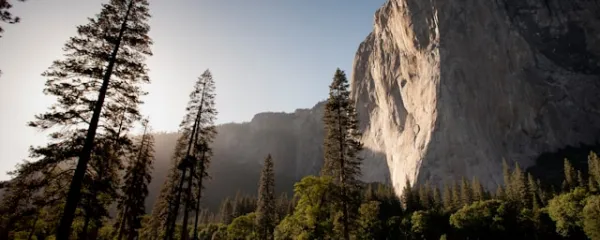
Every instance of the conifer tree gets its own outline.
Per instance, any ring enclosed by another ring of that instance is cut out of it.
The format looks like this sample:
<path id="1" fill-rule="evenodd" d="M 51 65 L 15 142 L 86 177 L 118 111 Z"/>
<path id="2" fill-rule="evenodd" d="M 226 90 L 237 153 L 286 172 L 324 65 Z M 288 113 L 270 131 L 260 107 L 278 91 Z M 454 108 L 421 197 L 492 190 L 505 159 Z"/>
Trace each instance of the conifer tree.
<path id="1" fill-rule="evenodd" d="M 532 173 L 528 173 L 528 183 L 527 185 L 528 189 L 528 193 L 530 204 L 531 202 L 530 206 L 535 210 L 539 209 L 541 203 L 540 200 L 539 187 L 531 174 Z"/>
<path id="2" fill-rule="evenodd" d="M 191 191 L 188 195 L 190 205 L 195 200 L 196 206 L 192 209 L 195 211 L 194 230 L 194 239 L 197 239 L 197 234 L 200 203 L 204 186 L 204 180 L 210 177 L 208 171 L 213 154 L 211 145 L 213 142 L 217 133 L 214 122 L 216 119 L 217 111 L 215 108 L 215 83 L 211 73 L 207 68 L 201 76 L 196 84 L 195 89 L 196 95 L 200 93 L 200 102 L 189 106 L 193 109 L 198 109 L 198 127 L 194 143 L 194 155 L 197 160 L 195 165 L 192 168 L 188 184 L 194 186 L 196 190 L 195 199 Z M 192 175 L 196 181 L 192 185 Z"/>
<path id="3" fill-rule="evenodd" d="M 138 106 L 141 102 L 139 98 L 144 94 L 141 90 L 139 84 L 149 82 L 146 65 L 144 63 L 146 57 L 151 55 L 150 46 L 152 42 L 148 36 L 149 28 L 147 22 L 149 17 L 147 0 L 112 0 L 104 5 L 101 12 L 87 24 L 78 27 L 78 35 L 69 39 L 64 48 L 65 54 L 63 59 L 55 61 L 43 75 L 48 78 L 44 92 L 59 99 L 45 114 L 36 115 L 36 120 L 29 124 L 41 130 L 53 129 L 56 131 L 50 134 L 52 141 L 45 149 L 55 153 L 54 144 L 69 141 L 77 142 L 75 153 L 79 158 L 70 186 L 63 213 L 56 235 L 57 240 L 65 240 L 69 238 L 75 211 L 81 200 L 81 191 L 88 164 L 93 155 L 96 135 L 108 131 L 105 125 L 106 119 L 117 118 L 124 109 L 130 118 L 139 117 Z M 32 150 L 40 155 L 47 155 L 42 147 Z M 62 157 L 56 161 L 66 160 Z"/>
<path id="4" fill-rule="evenodd" d="M 565 183 L 565 187 L 569 190 L 575 188 L 577 185 L 577 173 L 573 166 L 571 164 L 569 160 L 565 158 L 564 161 L 564 169 Z"/>
<path id="5" fill-rule="evenodd" d="M 502 188 L 503 194 L 507 199 L 511 199 L 512 195 L 513 197 L 513 192 L 511 187 L 512 185 L 512 178 L 510 169 L 505 159 L 503 159 L 502 166 L 503 173 L 504 187 Z"/>
<path id="6" fill-rule="evenodd" d="M 443 193 L 442 197 L 443 205 L 445 210 L 450 212 L 453 208 L 452 191 L 450 186 L 448 184 L 444 184 L 443 187 Z"/>
<path id="7" fill-rule="evenodd" d="M 452 192 L 452 205 L 453 209 L 457 209 L 461 207 L 462 207 L 461 193 L 460 195 L 461 190 L 456 180 L 454 180 L 452 184 L 451 190 Z"/>
<path id="8" fill-rule="evenodd" d="M 343 239 L 348 240 L 350 237 L 351 225 L 360 204 L 353 199 L 360 185 L 358 179 L 361 173 L 361 165 L 362 159 L 357 155 L 362 149 L 362 145 L 358 140 L 360 136 L 357 115 L 353 101 L 350 98 L 349 85 L 344 72 L 338 68 L 335 73 L 333 80 L 330 86 L 329 97 L 325 107 L 324 119 L 325 131 L 326 129 L 324 144 L 324 165 L 322 171 L 322 175 L 333 177 L 335 182 L 340 186 L 340 198 Z"/>
<path id="9" fill-rule="evenodd" d="M 172 192 L 174 199 L 169 204 L 165 239 L 173 239 L 173 235 L 181 204 L 183 199 L 183 224 L 185 230 L 188 226 L 189 212 L 198 208 L 203 185 L 202 180 L 208 177 L 207 171 L 212 154 L 212 150 L 210 146 L 216 134 L 216 130 L 214 124 L 217 112 L 214 106 L 215 91 L 214 81 L 209 70 L 206 70 L 195 84 L 194 89 L 190 95 L 190 99 L 186 108 L 186 114 L 180 125 L 180 129 L 181 135 L 178 141 L 179 146 L 179 150 L 174 157 L 178 157 L 176 168 L 181 171 L 177 184 L 173 187 Z M 182 231 L 181 239 L 187 240 L 188 235 L 188 231 Z M 194 199 L 194 188 L 198 190 Z M 187 182 L 187 186 L 183 187 L 185 182 Z"/>
<path id="10" fill-rule="evenodd" d="M 442 197 L 440 193 L 439 189 L 436 185 L 435 187 L 434 185 L 432 193 L 433 203 L 433 207 L 437 209 L 439 209 L 442 205 L 443 207 Z"/>
<path id="11" fill-rule="evenodd" d="M 485 191 L 483 188 L 483 187 L 479 181 L 476 177 L 473 177 L 472 184 L 471 184 L 473 192 L 473 200 L 476 201 L 481 201 L 485 200 Z"/>
<path id="12" fill-rule="evenodd" d="M 420 205 L 421 207 L 425 209 L 429 209 L 433 207 L 431 192 L 431 190 L 429 182 L 426 182 L 424 186 L 420 186 L 419 189 L 418 194 Z"/>
<path id="13" fill-rule="evenodd" d="M 412 185 L 408 177 L 407 175 L 405 185 L 402 192 L 401 199 L 404 206 L 404 209 L 408 212 L 412 212 L 418 210 L 418 201 L 419 203 L 418 195 L 416 195 L 414 189 L 413 191 Z"/>
<path id="14" fill-rule="evenodd" d="M 258 236 L 262 239 L 268 240 L 273 239 L 273 233 L 276 223 L 276 217 L 275 188 L 274 190 L 275 185 L 273 161 L 271 155 L 269 154 L 264 162 L 263 168 L 260 179 L 258 193 L 258 200 L 256 212 L 256 225 L 258 228 Z"/>
<path id="15" fill-rule="evenodd" d="M 151 179 L 152 164 L 154 160 L 154 139 L 149 128 L 148 120 L 143 120 L 142 125 L 144 130 L 138 144 L 133 149 L 132 154 L 130 154 L 130 161 L 125 170 L 124 182 L 121 189 L 122 194 L 118 205 L 120 212 L 120 217 L 117 222 L 120 224 L 115 228 L 118 233 L 117 239 L 121 240 L 123 235 L 126 235 L 126 239 L 134 239 L 138 237 L 137 231 L 141 226 L 141 219 L 145 212 L 144 202 L 148 194 L 148 185 Z"/>
<path id="16" fill-rule="evenodd" d="M 462 206 L 470 205 L 472 203 L 473 197 L 473 191 L 468 181 L 463 177 L 461 180 L 460 191 L 461 197 L 460 195 Z"/>
<path id="17" fill-rule="evenodd" d="M 511 199 L 514 203 L 515 202 L 522 204 L 521 206 L 526 206 L 530 203 L 528 193 L 527 180 L 526 182 L 525 176 L 520 167 L 518 163 L 515 163 L 515 167 L 512 174 L 511 179 L 512 182 L 511 187 L 512 192 Z"/>
<path id="18" fill-rule="evenodd" d="M 230 199 L 228 198 L 226 198 L 222 203 L 220 208 L 219 215 L 219 216 L 221 223 L 225 224 L 229 224 L 232 222 L 233 218 L 233 207 Z"/>

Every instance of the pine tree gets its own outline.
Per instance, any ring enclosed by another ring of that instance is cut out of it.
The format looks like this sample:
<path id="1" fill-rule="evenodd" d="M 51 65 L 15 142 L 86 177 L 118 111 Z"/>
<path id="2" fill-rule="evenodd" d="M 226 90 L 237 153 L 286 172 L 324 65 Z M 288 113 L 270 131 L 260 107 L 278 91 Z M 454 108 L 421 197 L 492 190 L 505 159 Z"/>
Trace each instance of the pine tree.
<path id="1" fill-rule="evenodd" d="M 448 184 L 444 184 L 443 189 L 443 193 L 442 198 L 444 209 L 449 212 L 452 211 L 453 208 L 452 191 L 449 185 Z"/>
<path id="2" fill-rule="evenodd" d="M 352 199 L 360 185 L 358 179 L 361 173 L 360 167 L 362 160 L 357 154 L 362 150 L 362 145 L 359 141 L 360 134 L 357 117 L 353 102 L 350 98 L 349 85 L 344 72 L 339 69 L 337 69 L 330 87 L 329 97 L 325 107 L 324 122 L 326 132 L 324 143 L 324 156 L 325 162 L 322 171 L 322 175 L 332 176 L 336 182 L 340 187 L 340 200 L 342 216 L 342 223 L 343 239 L 350 239 L 351 224 L 358 209 L 359 204 Z"/>
<path id="3" fill-rule="evenodd" d="M 461 190 L 457 182 L 457 181 L 454 180 L 451 188 L 452 194 L 452 205 L 453 209 L 459 209 L 461 206 L 462 208 L 461 193 L 460 195 Z"/>
<path id="4" fill-rule="evenodd" d="M 437 209 L 438 209 L 443 206 L 442 197 L 440 193 L 439 188 L 436 186 L 434 186 L 432 191 L 433 197 L 432 195 L 433 201 L 433 207 Z"/>
<path id="5" fill-rule="evenodd" d="M 565 158 L 564 161 L 564 169 L 565 183 L 565 187 L 570 190 L 571 189 L 575 188 L 577 185 L 577 175 L 576 171 L 572 165 L 571 164 L 569 160 Z"/>
<path id="6" fill-rule="evenodd" d="M 186 114 L 180 125 L 180 129 L 181 135 L 179 141 L 181 151 L 177 155 L 179 159 L 176 167 L 181 171 L 177 184 L 172 190 L 174 195 L 174 199 L 170 204 L 168 213 L 165 239 L 172 240 L 177 218 L 179 213 L 179 209 L 183 199 L 183 225 L 186 230 L 188 226 L 189 212 L 195 209 L 199 209 L 199 203 L 203 186 L 202 180 L 208 177 L 207 171 L 212 154 L 212 150 L 210 146 L 216 134 L 216 129 L 214 125 L 217 112 L 214 106 L 215 91 L 214 81 L 209 70 L 206 70 L 195 84 L 194 89 L 190 95 L 190 99 L 186 108 Z M 182 231 L 181 239 L 187 240 L 188 236 L 188 231 Z M 197 229 L 197 221 L 196 219 L 194 229 Z M 187 179 L 187 186 L 183 186 Z"/>
<path id="7" fill-rule="evenodd" d="M 148 185 L 151 179 L 152 164 L 154 160 L 154 139 L 150 131 L 148 124 L 148 120 L 144 120 L 142 123 L 144 131 L 138 144 L 132 152 L 129 163 L 125 171 L 124 182 L 121 189 L 122 195 L 118 205 L 120 212 L 120 217 L 118 220 L 119 225 L 115 228 L 118 233 L 118 240 L 121 240 L 123 235 L 128 236 L 125 238 L 131 240 L 137 238 L 137 231 L 141 226 L 141 219 L 145 212 L 144 201 L 148 194 Z"/>
<path id="8" fill-rule="evenodd" d="M 75 154 L 80 157 L 72 179 L 61 220 L 56 235 L 57 240 L 65 240 L 69 238 L 75 211 L 81 200 L 81 191 L 89 162 L 93 155 L 96 135 L 107 131 L 105 124 L 106 119 L 117 118 L 124 108 L 131 117 L 140 117 L 137 108 L 140 103 L 139 97 L 144 94 L 138 84 L 148 82 L 147 69 L 144 63 L 145 57 L 151 55 L 150 47 L 152 43 L 148 35 L 149 27 L 147 23 L 149 17 L 147 0 L 112 0 L 103 6 L 102 11 L 87 24 L 78 27 L 78 35 L 69 39 L 64 48 L 64 59 L 56 61 L 43 75 L 48 78 L 44 92 L 58 98 L 57 103 L 52 106 L 47 113 L 38 115 L 30 125 L 41 130 L 55 129 L 55 132 L 50 134 L 52 141 L 46 148 L 50 152 L 60 142 L 72 141 L 77 142 Z M 46 152 L 41 148 L 32 150 L 44 156 Z M 61 156 L 60 162 L 67 159 Z"/>
<path id="9" fill-rule="evenodd" d="M 460 197 L 462 205 L 462 206 L 466 206 L 471 204 L 473 199 L 473 191 L 468 181 L 464 177 L 461 179 L 460 192 L 461 196 Z"/>
<path id="10" fill-rule="evenodd" d="M 265 160 L 259 183 L 258 198 L 258 203 L 256 211 L 256 225 L 258 228 L 258 236 L 262 239 L 266 239 L 268 240 L 273 239 L 273 233 L 276 223 L 276 217 L 275 188 L 274 190 L 275 184 L 273 162 L 271 155 L 269 154 Z"/>
<path id="11" fill-rule="evenodd" d="M 511 199 L 513 195 L 513 192 L 511 186 L 513 185 L 512 180 L 511 172 L 509 167 L 505 159 L 503 159 L 502 165 L 503 175 L 504 185 L 503 189 L 502 189 L 506 198 L 507 199 Z"/>
<path id="12" fill-rule="evenodd" d="M 521 204 L 521 206 L 526 206 L 530 203 L 528 195 L 528 191 L 527 182 L 525 176 L 520 167 L 518 163 L 515 163 L 515 167 L 512 174 L 511 178 L 512 182 L 511 186 L 512 192 L 511 200 Z"/>
<path id="13" fill-rule="evenodd" d="M 401 195 L 401 199 L 404 206 L 404 209 L 408 212 L 412 212 L 418 210 L 418 195 L 416 195 L 414 189 L 413 191 L 412 185 L 407 175 L 406 177 L 406 181 Z"/>
<path id="14" fill-rule="evenodd" d="M 530 203 L 531 208 L 535 210 L 539 209 L 541 203 L 540 200 L 539 188 L 531 173 L 528 173 L 528 185 L 527 183 L 528 191 L 528 195 Z"/>
<path id="15" fill-rule="evenodd" d="M 229 224 L 232 222 L 233 218 L 233 207 L 230 199 L 228 198 L 226 198 L 222 203 L 220 208 L 219 215 L 219 216 L 221 223 L 225 224 Z"/>
<path id="16" fill-rule="evenodd" d="M 476 201 L 484 201 L 486 196 L 485 191 L 483 188 L 483 187 L 479 181 L 476 177 L 473 177 L 471 187 L 472 185 L 473 195 L 473 200 Z"/>
<path id="17" fill-rule="evenodd" d="M 0 20 L 1 22 L 5 22 L 10 24 L 14 24 L 20 22 L 20 18 L 12 15 L 9 10 L 13 7 L 11 3 L 7 0 L 0 0 Z M 2 33 L 5 31 L 3 29 L 0 25 L 0 38 L 2 37 Z M 17 1 L 23 2 L 26 0 L 19 0 Z"/>
<path id="18" fill-rule="evenodd" d="M 211 145 L 213 142 L 217 133 L 214 122 L 216 119 L 217 111 L 215 108 L 215 84 L 211 72 L 207 69 L 201 76 L 196 84 L 195 95 L 200 94 L 200 102 L 196 103 L 191 103 L 190 108 L 193 109 L 199 109 L 197 114 L 198 128 L 195 139 L 194 154 L 197 164 L 192 167 L 192 172 L 196 180 L 195 186 L 196 190 L 195 200 L 196 204 L 194 208 L 196 214 L 194 222 L 194 239 L 197 239 L 199 211 L 202 194 L 202 190 L 204 189 L 204 184 L 203 180 L 209 178 L 208 170 L 213 154 Z M 193 202 L 190 198 L 189 203 Z M 192 197 L 191 193 L 188 197 Z"/>

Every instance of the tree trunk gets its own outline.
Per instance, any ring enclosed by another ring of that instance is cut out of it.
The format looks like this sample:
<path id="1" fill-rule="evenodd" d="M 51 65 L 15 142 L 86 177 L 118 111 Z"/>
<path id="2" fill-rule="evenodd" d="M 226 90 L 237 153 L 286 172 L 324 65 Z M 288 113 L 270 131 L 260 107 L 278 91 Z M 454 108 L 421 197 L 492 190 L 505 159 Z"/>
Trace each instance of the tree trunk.
<path id="1" fill-rule="evenodd" d="M 122 239 L 122 237 L 124 229 L 126 222 L 126 218 L 127 212 L 128 210 L 126 206 L 122 214 L 122 218 L 119 226 L 117 239 L 120 240 Z"/>
<path id="2" fill-rule="evenodd" d="M 95 104 L 93 114 L 87 133 L 85 142 L 73 177 L 70 186 L 63 214 L 56 232 L 56 240 L 68 240 L 71 232 L 71 228 L 77 206 L 81 197 L 81 189 L 83 180 L 91 154 L 102 108 L 108 87 L 110 78 L 114 67 L 118 51 L 123 37 L 134 0 L 130 0 L 124 20 L 121 26 L 117 41 L 110 58 L 106 72 L 103 77 L 103 82 L 99 92 L 98 98 Z"/>
<path id="3" fill-rule="evenodd" d="M 190 168 L 190 176 L 189 174 L 186 192 L 186 196 L 184 208 L 182 228 L 181 240 L 188 240 L 189 231 L 188 230 L 188 220 L 190 208 L 190 204 L 193 184 L 194 166 L 196 164 L 192 164 Z"/>
<path id="4" fill-rule="evenodd" d="M 207 150 L 203 149 L 202 155 L 200 163 L 200 168 L 198 182 L 198 194 L 196 208 L 196 213 L 194 227 L 194 231 L 193 240 L 198 240 L 198 225 L 200 208 L 200 204 L 202 189 L 202 184 L 204 169 L 204 163 L 206 151 Z"/>

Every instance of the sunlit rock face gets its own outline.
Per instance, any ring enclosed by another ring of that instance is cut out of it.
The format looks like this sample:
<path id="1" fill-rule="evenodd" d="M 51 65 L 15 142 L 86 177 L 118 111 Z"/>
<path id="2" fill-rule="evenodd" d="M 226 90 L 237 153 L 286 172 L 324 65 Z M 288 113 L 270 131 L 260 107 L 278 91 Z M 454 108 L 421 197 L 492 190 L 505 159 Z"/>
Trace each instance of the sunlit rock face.
<path id="1" fill-rule="evenodd" d="M 373 32 L 360 45 L 355 57 L 351 88 L 364 132 L 363 141 L 368 149 L 375 154 L 366 161 L 370 164 L 388 164 L 391 180 L 399 194 L 407 179 L 417 184 L 429 181 L 437 184 L 464 176 L 468 178 L 478 177 L 488 189 L 494 189 L 501 181 L 501 159 L 518 162 L 522 167 L 532 166 L 537 155 L 571 145 L 596 143 L 600 134 L 600 19 L 600 6 L 593 0 L 509 0 L 487 1 L 463 0 L 390 0 L 376 12 Z"/>

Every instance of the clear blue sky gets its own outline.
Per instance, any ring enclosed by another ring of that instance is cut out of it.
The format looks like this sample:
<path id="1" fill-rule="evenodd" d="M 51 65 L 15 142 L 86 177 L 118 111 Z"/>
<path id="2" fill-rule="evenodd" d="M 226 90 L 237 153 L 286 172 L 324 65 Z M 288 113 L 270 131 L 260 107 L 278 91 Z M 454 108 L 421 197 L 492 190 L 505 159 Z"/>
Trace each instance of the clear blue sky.
<path id="1" fill-rule="evenodd" d="M 176 131 L 183 114 L 188 95 L 197 77 L 207 68 L 211 69 L 217 85 L 218 123 L 249 121 L 256 113 L 266 111 L 292 111 L 297 108 L 310 108 L 317 102 L 326 98 L 330 81 L 336 68 L 341 67 L 350 77 L 353 58 L 359 44 L 372 29 L 373 15 L 385 0 L 305 0 L 301 1 L 281 0 L 191 0 L 182 1 L 150 0 L 152 18 L 150 35 L 155 42 L 153 46 L 154 55 L 148 61 L 152 83 L 145 88 L 149 93 L 142 108 L 144 114 L 150 115 L 152 126 L 159 131 Z M 46 133 L 41 133 L 26 127 L 26 122 L 32 120 L 34 115 L 44 111 L 55 99 L 42 95 L 45 79 L 39 75 L 50 66 L 52 61 L 61 57 L 63 43 L 76 33 L 76 25 L 86 24 L 88 18 L 99 12 L 102 1 L 94 0 L 35 0 L 24 3 L 15 2 L 14 13 L 22 17 L 22 21 L 19 25 L 4 26 L 6 31 L 0 39 L 0 69 L 4 72 L 0 79 L 0 180 L 8 179 L 6 172 L 13 169 L 16 163 L 28 157 L 28 146 L 44 144 Z"/>

